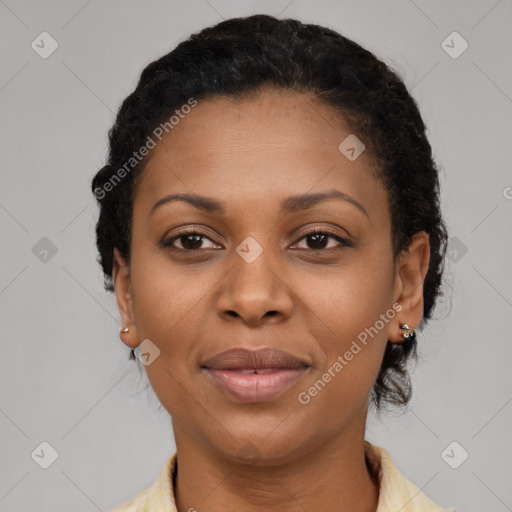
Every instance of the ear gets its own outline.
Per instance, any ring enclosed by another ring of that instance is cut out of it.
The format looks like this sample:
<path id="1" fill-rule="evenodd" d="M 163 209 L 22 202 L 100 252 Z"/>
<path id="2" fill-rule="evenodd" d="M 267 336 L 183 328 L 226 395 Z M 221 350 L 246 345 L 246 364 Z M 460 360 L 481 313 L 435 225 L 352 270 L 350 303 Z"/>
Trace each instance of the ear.
<path id="1" fill-rule="evenodd" d="M 120 337 L 121 341 L 131 348 L 136 348 L 139 344 L 135 322 L 132 295 L 130 273 L 130 269 L 116 247 L 114 247 L 112 280 L 113 280 L 118 308 L 123 320 L 123 327 L 128 327 L 129 331 L 125 333 L 120 332 Z"/>
<path id="2" fill-rule="evenodd" d="M 413 329 L 417 328 L 423 317 L 424 308 L 423 293 L 423 285 L 428 269 L 430 258 L 430 252 L 429 235 L 423 231 L 415 234 L 411 243 L 408 248 L 397 257 L 395 273 L 394 303 L 399 302 L 403 308 L 396 314 L 397 322 L 393 325 L 394 329 L 389 334 L 389 341 L 400 343 L 403 341 L 401 325 L 406 323 Z"/>

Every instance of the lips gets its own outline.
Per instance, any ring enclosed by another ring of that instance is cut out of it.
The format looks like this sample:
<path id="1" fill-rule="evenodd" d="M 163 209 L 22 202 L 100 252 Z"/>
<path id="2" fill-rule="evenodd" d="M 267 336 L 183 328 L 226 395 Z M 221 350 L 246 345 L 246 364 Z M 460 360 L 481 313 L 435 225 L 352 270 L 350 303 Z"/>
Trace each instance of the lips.
<path id="1" fill-rule="evenodd" d="M 223 352 L 205 361 L 202 366 L 220 389 L 230 397 L 242 402 L 259 402 L 266 401 L 276 398 L 292 386 L 307 372 L 309 365 L 304 361 L 288 353 L 272 348 L 266 348 L 254 351 L 240 348 Z"/>
<path id="2" fill-rule="evenodd" d="M 305 362 L 290 354 L 273 348 L 265 348 L 254 351 L 247 350 L 247 349 L 240 348 L 226 351 L 206 360 L 202 365 L 210 369 L 239 370 L 252 370 L 279 369 L 296 369 L 308 366 Z"/>

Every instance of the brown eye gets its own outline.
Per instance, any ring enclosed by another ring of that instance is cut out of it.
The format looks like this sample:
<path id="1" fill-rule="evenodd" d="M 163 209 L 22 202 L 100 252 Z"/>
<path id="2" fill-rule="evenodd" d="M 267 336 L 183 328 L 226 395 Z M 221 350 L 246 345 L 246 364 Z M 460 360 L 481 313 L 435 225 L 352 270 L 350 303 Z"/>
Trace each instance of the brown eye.
<path id="1" fill-rule="evenodd" d="M 334 233 L 323 228 L 322 229 L 316 228 L 302 236 L 300 240 L 306 240 L 307 247 L 298 248 L 306 250 L 319 251 L 340 248 L 345 246 L 352 247 L 353 245 L 347 240 Z M 329 238 L 339 243 L 329 246 Z"/>
<path id="2" fill-rule="evenodd" d="M 194 230 L 186 230 L 160 243 L 162 247 L 170 247 L 173 249 L 181 250 L 189 252 L 197 251 L 204 248 L 203 246 L 204 240 L 209 240 L 212 244 L 217 245 L 204 234 Z M 175 245 L 175 241 L 180 243 L 181 247 Z"/>
<path id="3" fill-rule="evenodd" d="M 189 229 L 181 232 L 168 239 L 164 240 L 160 243 L 160 247 L 175 249 L 179 251 L 190 252 L 200 251 L 203 249 L 211 249 L 221 247 L 204 234 L 193 229 Z M 305 234 L 299 240 L 299 244 L 302 240 L 306 240 L 307 247 L 297 247 L 302 250 L 317 252 L 327 252 L 345 247 L 353 247 L 353 244 L 346 239 L 324 228 L 317 228 Z M 208 247 L 204 246 L 205 240 L 209 241 L 214 246 Z"/>

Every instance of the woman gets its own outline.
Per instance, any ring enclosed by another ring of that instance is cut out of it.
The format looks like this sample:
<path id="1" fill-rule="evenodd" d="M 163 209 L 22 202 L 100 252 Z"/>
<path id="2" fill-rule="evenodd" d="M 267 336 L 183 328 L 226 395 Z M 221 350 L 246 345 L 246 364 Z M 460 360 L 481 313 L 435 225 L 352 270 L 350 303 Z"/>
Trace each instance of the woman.
<path id="1" fill-rule="evenodd" d="M 430 317 L 441 288 L 447 233 L 440 209 L 438 175 L 418 107 L 397 75 L 367 50 L 328 28 L 262 15 L 228 20 L 198 32 L 143 70 L 135 91 L 124 100 L 110 134 L 109 162 L 94 176 L 92 188 L 100 207 L 96 238 L 107 290 L 115 292 L 123 324 L 120 335 L 134 361 L 136 348 L 157 397 L 171 416 L 176 447 L 154 485 L 119 506 L 115 511 L 254 511 L 258 510 L 382 512 L 443 510 L 398 471 L 386 451 L 364 440 L 368 406 L 406 405 L 412 393 L 405 363 L 416 354 L 416 333 Z"/>

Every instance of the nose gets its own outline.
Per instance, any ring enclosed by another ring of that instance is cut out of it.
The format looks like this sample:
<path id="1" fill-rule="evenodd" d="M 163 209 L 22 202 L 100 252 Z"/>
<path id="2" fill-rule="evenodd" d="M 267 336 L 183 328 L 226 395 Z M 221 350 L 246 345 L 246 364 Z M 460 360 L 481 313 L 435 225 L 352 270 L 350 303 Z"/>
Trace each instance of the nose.
<path id="1" fill-rule="evenodd" d="M 274 259 L 268 258 L 264 250 L 258 258 L 251 262 L 245 260 L 236 253 L 232 269 L 225 277 L 222 283 L 221 292 L 217 304 L 219 313 L 227 319 L 239 318 L 245 323 L 251 325 L 258 325 L 264 322 L 278 323 L 292 316 L 294 305 L 292 288 L 294 283 L 286 282 L 287 274 Z"/>

